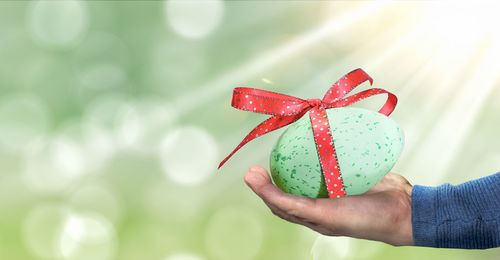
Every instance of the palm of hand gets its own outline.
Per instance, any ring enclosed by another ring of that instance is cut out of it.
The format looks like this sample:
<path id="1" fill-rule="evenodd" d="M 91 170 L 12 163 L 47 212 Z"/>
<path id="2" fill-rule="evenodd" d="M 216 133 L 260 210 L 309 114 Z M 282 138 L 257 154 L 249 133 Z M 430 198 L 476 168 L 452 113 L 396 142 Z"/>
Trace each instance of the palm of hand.
<path id="1" fill-rule="evenodd" d="M 245 176 L 245 182 L 262 199 L 275 215 L 288 221 L 306 226 L 322 234 L 332 236 L 346 236 L 381 241 L 395 246 L 408 245 L 413 245 L 411 221 L 411 194 L 412 186 L 405 178 L 392 172 L 387 174 L 382 181 L 363 194 L 335 199 L 324 198 L 316 199 L 284 193 L 273 184 L 268 173 L 263 167 L 255 165 L 251 167 L 249 172 Z"/>

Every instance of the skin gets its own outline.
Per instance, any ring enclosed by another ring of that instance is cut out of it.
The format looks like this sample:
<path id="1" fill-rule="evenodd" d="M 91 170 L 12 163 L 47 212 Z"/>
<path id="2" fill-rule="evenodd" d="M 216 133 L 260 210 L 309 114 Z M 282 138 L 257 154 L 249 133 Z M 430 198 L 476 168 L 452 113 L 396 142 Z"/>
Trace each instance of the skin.
<path id="1" fill-rule="evenodd" d="M 411 218 L 411 198 L 412 186 L 405 178 L 398 174 L 390 172 L 379 183 L 363 194 L 343 197 L 338 199 L 322 198 L 317 199 L 285 193 L 274 185 L 269 174 L 266 169 L 258 165 L 250 166 L 249 172 L 243 177 L 247 185 L 259 196 L 275 215 L 287 221 L 305 226 L 324 235 L 333 236 L 343 236 L 380 241 L 395 246 L 408 246 L 413 245 Z"/>

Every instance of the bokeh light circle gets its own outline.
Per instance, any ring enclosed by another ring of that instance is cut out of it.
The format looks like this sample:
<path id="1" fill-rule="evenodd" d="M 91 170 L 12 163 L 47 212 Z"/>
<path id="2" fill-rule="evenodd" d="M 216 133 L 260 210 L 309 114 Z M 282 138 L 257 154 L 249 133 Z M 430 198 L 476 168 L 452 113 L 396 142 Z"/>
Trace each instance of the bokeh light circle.
<path id="1" fill-rule="evenodd" d="M 30 144 L 42 137 L 44 135 L 48 125 L 48 114 L 46 105 L 40 99 L 33 95 L 17 93 L 6 96 L 0 100 L 0 146 L 11 151 L 24 151 L 28 148 Z"/>
<path id="2" fill-rule="evenodd" d="M 213 136 L 205 130 L 201 128 L 193 126 L 186 126 L 174 129 L 165 136 L 160 145 L 160 156 L 162 167 L 166 175 L 173 181 L 179 184 L 188 185 L 196 185 L 202 182 L 209 177 L 211 173 L 215 172 L 217 164 L 218 152 L 218 146 Z"/>
<path id="3" fill-rule="evenodd" d="M 166 39 L 154 43 L 149 54 L 150 57 L 149 66 L 146 73 L 148 73 L 148 84 L 152 85 L 155 89 L 171 96 L 180 95 L 185 88 L 170 87 L 166 88 L 164 86 L 186 86 L 195 85 L 200 78 L 195 75 L 200 75 L 206 68 L 206 60 L 207 53 L 196 44 L 182 39 Z"/>
<path id="4" fill-rule="evenodd" d="M 118 149 L 124 149 L 133 148 L 139 145 L 145 130 L 145 126 L 134 105 L 130 98 L 117 94 L 111 94 L 99 98 L 88 105 L 86 115 L 86 122 L 91 125 L 101 129 L 103 133 L 109 133 L 111 136 L 113 145 Z"/>
<path id="5" fill-rule="evenodd" d="M 335 237 L 319 235 L 315 242 L 314 242 L 313 246 L 311 250 L 312 260 L 340 259 L 344 259 L 352 253 L 351 246 L 351 242 L 352 238 L 346 237 Z"/>
<path id="6" fill-rule="evenodd" d="M 188 38 L 203 38 L 213 31 L 221 21 L 224 11 L 224 2 L 220 0 L 188 1 L 176 0 L 167 0 L 165 5 L 166 21 L 172 28 L 176 32 L 181 35 Z"/>
<path id="7" fill-rule="evenodd" d="M 116 127 L 116 133 L 118 145 L 122 147 L 132 147 L 138 145 L 145 133 L 144 125 L 137 109 L 132 104 L 127 106 L 121 107 L 119 111 L 118 111 Z"/>
<path id="8" fill-rule="evenodd" d="M 68 208 L 59 205 L 51 204 L 46 204 L 38 206 L 29 212 L 23 224 L 23 236 L 25 244 L 31 253 L 40 258 L 49 259 L 60 259 L 62 255 L 59 249 L 59 237 L 63 227 L 63 222 L 68 216 L 70 212 Z"/>
<path id="9" fill-rule="evenodd" d="M 259 252 L 262 244 L 263 234 L 263 229 L 256 215 L 248 209 L 237 207 L 228 207 L 218 211 L 212 216 L 207 225 L 205 239 L 205 244 L 208 251 L 214 259 L 225 260 L 230 260 L 237 259 L 242 260 L 253 259 Z"/>
<path id="10" fill-rule="evenodd" d="M 89 173 L 94 173 L 103 169 L 115 152 L 115 146 L 113 142 L 111 134 L 110 134 L 101 127 L 95 125 L 84 120 L 82 121 L 74 121 L 66 123 L 62 128 L 60 126 L 59 135 L 69 140 L 73 140 L 79 147 L 87 163 L 86 167 Z"/>
<path id="11" fill-rule="evenodd" d="M 113 259 L 116 248 L 116 233 L 112 224 L 106 219 L 100 215 L 87 213 L 70 213 L 64 221 L 62 230 L 60 234 L 59 243 L 61 254 L 65 259 L 74 260 L 85 260 L 89 259 L 98 260 Z"/>
<path id="12" fill-rule="evenodd" d="M 125 42 L 115 35 L 107 32 L 91 31 L 88 35 L 76 49 L 73 58 L 73 67 L 79 81 L 84 88 L 83 91 L 88 90 L 87 92 L 92 93 L 96 91 L 120 86 L 126 84 L 128 67 L 130 62 L 130 51 Z"/>
<path id="13" fill-rule="evenodd" d="M 172 105 L 164 101 L 163 99 L 149 96 L 147 96 L 136 100 L 135 105 L 135 110 L 139 113 L 142 125 L 146 132 L 141 140 L 140 146 L 143 146 L 141 150 L 151 152 L 156 152 L 158 147 L 166 132 L 170 131 L 174 126 L 177 119 L 177 113 Z"/>
<path id="14" fill-rule="evenodd" d="M 116 93 L 106 95 L 98 98 L 90 103 L 87 107 L 83 126 L 88 136 L 87 145 L 90 150 L 94 150 L 98 154 L 104 153 L 105 158 L 108 158 L 120 150 L 126 150 L 155 156 L 165 133 L 169 131 L 177 118 L 175 111 L 170 104 L 159 98 L 149 96 L 133 98 Z M 100 147 L 104 148 L 104 150 L 98 149 Z M 95 156 L 97 160 L 100 157 Z"/>
<path id="15" fill-rule="evenodd" d="M 24 176 L 27 183 L 33 190 L 48 192 L 64 190 L 74 181 L 82 176 L 87 171 L 87 163 L 81 147 L 75 141 L 62 137 L 56 137 L 49 140 L 40 140 L 33 144 L 27 152 L 25 156 L 25 163 Z"/>
<path id="16" fill-rule="evenodd" d="M 97 64 L 88 68 L 84 71 L 79 72 L 79 78 L 82 84 L 88 87 L 93 88 L 104 88 L 113 87 L 118 85 L 124 82 L 126 78 L 126 74 L 124 70 L 120 67 L 115 65 L 109 64 Z"/>
<path id="17" fill-rule="evenodd" d="M 165 180 L 154 183 L 147 188 L 144 194 L 144 200 L 143 204 L 145 209 L 148 212 L 145 212 L 163 219 L 176 219 L 186 221 L 189 219 L 195 220 L 199 217 L 209 200 L 208 196 L 199 196 L 199 186 L 192 186 L 178 185 L 175 183 L 170 183 L 170 180 L 165 179 Z M 172 198 L 182 197 L 182 200 Z"/>
<path id="18" fill-rule="evenodd" d="M 335 237 L 320 235 L 318 235 L 311 249 L 311 260 L 341 259 L 370 259 L 380 251 L 382 244 L 377 241 L 349 238 L 351 237 Z"/>
<path id="19" fill-rule="evenodd" d="M 88 15 L 85 1 L 67 0 L 65 1 L 35 1 L 31 3 L 30 10 L 28 14 L 28 22 L 29 28 L 35 37 L 43 44 L 59 46 L 71 46 L 78 42 L 81 38 L 88 25 Z"/>
<path id="20" fill-rule="evenodd" d="M 115 223 L 119 221 L 121 208 L 120 204 L 117 198 L 113 192 L 102 185 L 96 184 L 88 184 L 79 187 L 75 191 L 71 193 L 70 198 L 68 202 L 74 208 L 83 211 L 89 211 L 96 212 L 110 220 L 111 220 Z"/>

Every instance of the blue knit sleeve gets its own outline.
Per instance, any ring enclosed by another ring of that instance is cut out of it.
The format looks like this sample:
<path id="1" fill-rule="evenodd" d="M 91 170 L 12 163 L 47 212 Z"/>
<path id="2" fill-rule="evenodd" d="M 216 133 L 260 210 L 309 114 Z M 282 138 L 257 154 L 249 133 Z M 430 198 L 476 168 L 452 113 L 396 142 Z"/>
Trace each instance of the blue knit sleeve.
<path id="1" fill-rule="evenodd" d="M 419 246 L 443 248 L 486 249 L 500 246 L 500 172 L 493 175 L 470 181 L 457 185 L 444 184 L 440 186 L 434 187 L 415 185 L 412 192 L 412 224 L 414 245 Z"/>

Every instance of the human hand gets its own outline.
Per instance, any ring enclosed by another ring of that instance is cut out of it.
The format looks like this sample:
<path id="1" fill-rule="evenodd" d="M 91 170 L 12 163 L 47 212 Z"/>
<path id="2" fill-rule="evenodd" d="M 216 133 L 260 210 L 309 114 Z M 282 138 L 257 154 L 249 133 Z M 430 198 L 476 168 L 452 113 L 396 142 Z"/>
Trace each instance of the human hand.
<path id="1" fill-rule="evenodd" d="M 282 191 L 273 184 L 267 170 L 260 166 L 254 164 L 244 178 L 248 186 L 264 201 L 274 214 L 285 220 L 306 226 L 324 235 L 333 236 L 345 236 L 380 241 L 396 246 L 406 246 L 413 245 L 411 217 L 411 199 L 412 185 L 402 176 L 391 172 L 386 175 L 379 183 L 363 194 L 343 197 L 338 199 L 324 198 L 315 199 L 286 193 Z"/>

